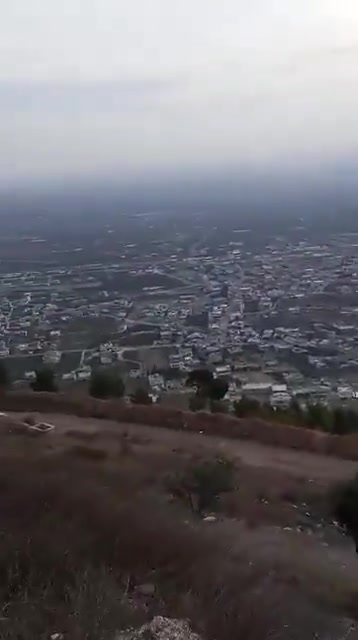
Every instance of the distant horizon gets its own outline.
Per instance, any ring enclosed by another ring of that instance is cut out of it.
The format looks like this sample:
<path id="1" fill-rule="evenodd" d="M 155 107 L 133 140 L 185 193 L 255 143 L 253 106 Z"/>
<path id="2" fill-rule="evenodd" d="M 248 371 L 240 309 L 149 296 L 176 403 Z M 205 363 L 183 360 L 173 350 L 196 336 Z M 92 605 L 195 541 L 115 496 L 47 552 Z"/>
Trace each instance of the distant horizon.
<path id="1" fill-rule="evenodd" d="M 277 181 L 288 172 L 305 178 L 307 185 L 320 172 L 344 165 L 346 172 L 355 172 L 358 165 L 358 130 L 356 126 L 358 103 L 356 72 L 358 49 L 358 7 L 355 0 L 289 0 L 284 5 L 276 1 L 212 0 L 152 0 L 151 4 L 140 0 L 91 0 L 63 0 L 60 4 L 41 0 L 15 0 L 3 8 L 0 29 L 0 136 L 2 147 L 0 166 L 0 189 L 44 186 L 53 182 L 67 186 L 90 181 L 127 184 L 176 180 L 191 175 L 193 180 L 222 179 L 223 173 L 250 182 L 254 176 L 268 176 Z"/>
<path id="2" fill-rule="evenodd" d="M 17 185 L 0 189 L 0 217 L 15 213 L 30 216 L 39 212 L 67 217 L 77 213 L 84 216 L 96 216 L 100 210 L 101 216 L 126 214 L 131 215 L 138 212 L 155 211 L 171 214 L 188 214 L 199 213 L 237 215 L 239 221 L 248 217 L 266 219 L 285 217 L 324 218 L 333 220 L 335 216 L 342 216 L 352 220 L 358 217 L 358 188 L 354 173 L 333 169 L 326 172 L 322 170 L 318 175 L 298 176 L 294 173 L 277 175 L 256 175 L 236 177 L 232 174 L 200 177 L 189 174 L 182 177 L 139 179 L 130 184 L 113 179 L 102 179 L 62 181 L 44 181 L 37 183 Z"/>

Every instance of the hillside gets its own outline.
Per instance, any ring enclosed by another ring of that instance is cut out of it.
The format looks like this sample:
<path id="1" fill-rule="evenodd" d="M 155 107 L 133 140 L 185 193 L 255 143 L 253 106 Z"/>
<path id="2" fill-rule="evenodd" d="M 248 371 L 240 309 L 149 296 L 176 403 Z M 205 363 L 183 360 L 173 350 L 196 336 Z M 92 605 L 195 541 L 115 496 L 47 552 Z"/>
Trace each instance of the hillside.
<path id="1" fill-rule="evenodd" d="M 94 418 L 54 413 L 16 413 L 0 418 L 0 501 L 2 517 L 2 541 L 0 561 L 3 615 L 0 621 L 0 638 L 47 638 L 59 632 L 66 639 L 112 640 L 121 629 L 140 626 L 157 614 L 189 619 L 192 629 L 207 639 L 322 638 L 356 637 L 352 621 L 358 614 L 356 606 L 356 559 L 353 544 L 331 520 L 328 495 L 337 482 L 352 477 L 356 466 L 353 462 L 307 452 L 279 449 L 252 442 Z M 233 471 L 232 484 L 207 513 L 198 514 L 190 508 L 180 479 L 199 469 L 205 460 L 228 460 Z M 18 427 L 26 420 L 50 422 L 56 427 L 46 435 L 36 435 Z"/>

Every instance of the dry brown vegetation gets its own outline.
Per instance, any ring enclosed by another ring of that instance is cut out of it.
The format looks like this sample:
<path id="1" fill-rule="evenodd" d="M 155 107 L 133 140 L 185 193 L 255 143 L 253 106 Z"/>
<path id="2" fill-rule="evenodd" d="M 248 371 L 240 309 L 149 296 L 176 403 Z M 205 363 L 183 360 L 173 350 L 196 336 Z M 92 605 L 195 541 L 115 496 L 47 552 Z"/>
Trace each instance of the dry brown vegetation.
<path id="1" fill-rule="evenodd" d="M 181 500 L 173 500 L 167 489 L 168 474 L 185 470 L 201 461 L 201 454 L 186 448 L 166 449 L 152 446 L 150 439 L 122 430 L 110 432 L 101 421 L 99 430 L 86 432 L 73 428 L 36 439 L 0 431 L 0 602 L 4 604 L 0 617 L 0 637 L 9 640 L 39 640 L 57 632 L 64 633 L 66 640 L 113 640 L 115 631 L 130 624 L 138 624 L 155 612 L 189 618 L 194 626 L 205 638 L 259 640 L 271 637 L 309 637 L 311 609 L 305 598 L 306 588 L 310 599 L 320 590 L 321 577 L 307 572 L 307 585 L 293 572 L 280 567 L 260 550 L 259 561 L 249 555 L 246 541 L 236 539 L 245 528 L 225 530 L 226 524 L 231 527 L 230 518 L 209 529 Z M 312 485 L 305 479 L 266 469 L 250 468 L 238 463 L 233 491 L 223 495 L 218 505 L 219 513 L 254 527 L 252 535 L 267 525 L 294 525 L 298 514 L 291 503 L 305 501 L 310 509 L 315 505 L 324 512 L 325 485 Z M 296 636 L 288 635 L 283 623 L 291 622 L 291 613 L 297 606 L 307 626 Z M 341 591 L 335 575 L 330 578 L 337 584 L 337 606 L 348 612 L 352 594 L 348 587 Z M 148 582 L 156 584 L 155 598 L 140 598 L 135 586 Z M 319 593 L 316 601 L 323 602 L 326 596 Z M 271 636 L 272 629 L 280 633 Z"/>
<path id="2" fill-rule="evenodd" d="M 265 444 L 336 456 L 358 461 L 358 435 L 337 436 L 304 428 L 278 423 L 272 423 L 254 418 L 239 419 L 231 415 L 187 412 L 160 406 L 129 405 L 118 400 L 99 400 L 85 396 L 60 393 L 31 393 L 9 392 L 1 396 L 2 410 L 15 411 L 32 411 L 46 413 L 62 413 L 84 417 L 115 420 L 125 423 L 144 424 L 191 432 L 203 432 L 208 435 L 219 435 L 232 438 L 249 439 Z"/>
<path id="3" fill-rule="evenodd" d="M 157 481 L 158 463 L 154 460 L 145 468 L 140 460 L 125 460 L 120 456 L 110 464 L 99 466 L 98 449 L 80 444 L 58 454 L 27 439 L 25 444 L 27 457 L 22 458 L 18 437 L 11 456 L 11 436 L 7 436 L 7 454 L 2 447 L 0 474 L 0 502 L 1 524 L 0 555 L 0 600 L 3 604 L 0 619 L 0 637 L 10 640 L 48 638 L 50 634 L 60 632 L 72 640 L 87 638 L 95 640 L 112 639 L 115 631 L 130 624 L 139 624 L 155 610 L 184 617 L 189 616 L 206 636 L 225 638 L 263 638 L 269 625 L 274 624 L 273 611 L 263 616 L 259 623 L 252 611 L 256 601 L 255 589 L 262 584 L 263 576 L 251 571 L 247 565 L 235 566 L 214 543 L 180 521 L 171 518 L 152 493 Z M 149 581 L 156 583 L 157 597 L 150 604 L 137 601 L 135 607 L 129 605 L 138 583 Z"/>

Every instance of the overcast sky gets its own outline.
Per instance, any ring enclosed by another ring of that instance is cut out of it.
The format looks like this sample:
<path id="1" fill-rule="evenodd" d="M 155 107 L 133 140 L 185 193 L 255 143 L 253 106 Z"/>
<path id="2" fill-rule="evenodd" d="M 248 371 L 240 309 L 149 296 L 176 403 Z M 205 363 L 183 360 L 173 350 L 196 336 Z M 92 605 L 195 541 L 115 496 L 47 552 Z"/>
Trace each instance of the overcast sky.
<path id="1" fill-rule="evenodd" d="M 309 167 L 357 156 L 358 147 L 358 0 L 0 0 L 0 183 L 65 176 L 118 176 L 123 180 L 147 173 L 192 171 L 197 173 L 226 168 L 248 171 Z"/>

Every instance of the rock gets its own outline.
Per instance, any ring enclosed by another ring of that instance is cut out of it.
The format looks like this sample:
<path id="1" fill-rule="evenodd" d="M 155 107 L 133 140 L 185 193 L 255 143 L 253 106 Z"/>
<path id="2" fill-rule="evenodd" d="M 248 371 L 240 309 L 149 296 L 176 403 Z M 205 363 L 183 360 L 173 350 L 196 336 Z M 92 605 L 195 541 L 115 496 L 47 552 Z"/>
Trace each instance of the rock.
<path id="1" fill-rule="evenodd" d="M 151 583 L 147 583 L 139 585 L 136 588 L 137 593 L 144 596 L 154 596 L 156 591 L 156 589 L 155 584 Z"/>
<path id="2" fill-rule="evenodd" d="M 201 640 L 199 636 L 192 631 L 187 621 L 173 618 L 167 618 L 160 616 L 155 616 L 151 622 L 144 625 L 137 629 L 130 629 L 120 632 L 115 636 L 114 640 L 148 640 L 149 637 L 152 640 Z"/>
<path id="3" fill-rule="evenodd" d="M 211 515 L 203 518 L 203 522 L 213 523 L 218 521 L 216 516 Z"/>

